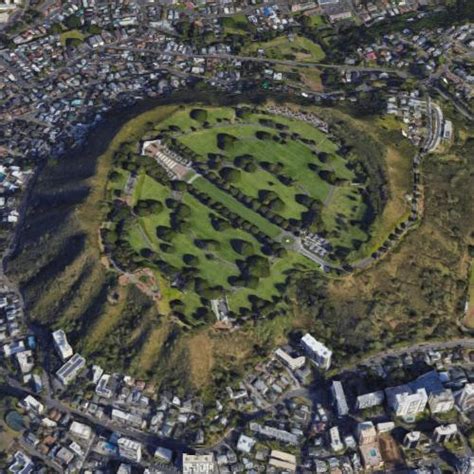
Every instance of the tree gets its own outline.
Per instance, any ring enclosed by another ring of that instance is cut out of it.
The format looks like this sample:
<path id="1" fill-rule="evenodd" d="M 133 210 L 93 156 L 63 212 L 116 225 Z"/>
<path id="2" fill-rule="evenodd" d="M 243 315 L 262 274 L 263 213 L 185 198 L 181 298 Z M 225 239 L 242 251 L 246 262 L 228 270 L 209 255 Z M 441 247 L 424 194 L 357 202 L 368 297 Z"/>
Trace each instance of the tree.
<path id="1" fill-rule="evenodd" d="M 52 34 L 58 34 L 62 33 L 63 29 L 60 23 L 56 22 L 52 24 L 49 30 L 49 33 Z"/>
<path id="2" fill-rule="evenodd" d="M 254 255 L 247 258 L 245 262 L 246 270 L 248 275 L 258 277 L 268 277 L 270 274 L 270 267 L 268 259 L 257 255 Z"/>
<path id="3" fill-rule="evenodd" d="M 74 14 L 69 16 L 65 19 L 64 23 L 68 29 L 72 30 L 73 29 L 77 29 L 81 27 L 81 18 Z"/>
<path id="4" fill-rule="evenodd" d="M 101 33 L 102 31 L 101 27 L 97 25 L 93 24 L 87 26 L 86 30 L 89 34 L 93 35 L 97 35 Z"/>
<path id="5" fill-rule="evenodd" d="M 79 38 L 67 38 L 65 42 L 66 47 L 69 48 L 76 48 L 82 44 L 84 42 Z"/>
<path id="6" fill-rule="evenodd" d="M 182 259 L 185 264 L 190 266 L 194 266 L 198 265 L 199 261 L 199 258 L 196 256 L 192 254 L 184 254 Z"/>
<path id="7" fill-rule="evenodd" d="M 249 256 L 253 254 L 254 252 L 254 248 L 252 244 L 251 243 L 241 239 L 231 239 L 230 242 L 232 249 L 239 254 L 245 256 Z"/>
<path id="8" fill-rule="evenodd" d="M 116 171 L 112 171 L 109 176 L 110 182 L 111 180 L 114 184 L 115 183 L 119 182 L 121 178 L 121 174 Z"/>
<path id="9" fill-rule="evenodd" d="M 238 139 L 237 137 L 224 133 L 220 133 L 216 135 L 217 144 L 218 148 L 225 151 L 230 150 Z"/>
<path id="10" fill-rule="evenodd" d="M 272 135 L 269 132 L 263 131 L 260 130 L 255 133 L 255 135 L 257 139 L 265 141 L 270 140 L 272 139 Z"/>
<path id="11" fill-rule="evenodd" d="M 238 169 L 231 167 L 225 167 L 220 170 L 219 174 L 220 174 L 221 178 L 228 182 L 233 183 L 239 182 L 241 177 L 241 173 Z"/>
<path id="12" fill-rule="evenodd" d="M 192 119 L 202 123 L 206 122 L 208 118 L 208 114 L 206 110 L 202 109 L 192 109 L 190 113 L 190 116 Z"/>
<path id="13" fill-rule="evenodd" d="M 156 233 L 159 238 L 166 241 L 171 241 L 176 234 L 175 233 L 170 227 L 162 226 L 158 226 L 156 229 Z"/>

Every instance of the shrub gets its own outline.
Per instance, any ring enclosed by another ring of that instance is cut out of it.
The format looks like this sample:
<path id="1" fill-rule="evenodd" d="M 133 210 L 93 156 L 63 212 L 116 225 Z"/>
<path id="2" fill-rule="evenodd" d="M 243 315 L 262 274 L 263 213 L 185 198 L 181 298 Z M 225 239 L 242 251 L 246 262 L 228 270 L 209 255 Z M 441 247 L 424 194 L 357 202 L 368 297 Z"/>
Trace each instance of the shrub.
<path id="1" fill-rule="evenodd" d="M 217 142 L 217 147 L 222 150 L 227 151 L 225 150 L 230 150 L 238 139 L 237 137 L 224 133 L 219 133 L 216 138 Z"/>
<path id="2" fill-rule="evenodd" d="M 156 233 L 158 237 L 162 240 L 169 241 L 171 241 L 176 234 L 175 233 L 170 227 L 162 226 L 158 226 L 156 229 Z"/>
<path id="3" fill-rule="evenodd" d="M 268 132 L 259 130 L 255 134 L 256 138 L 260 140 L 267 141 L 272 139 L 272 135 L 269 133 Z"/>
<path id="4" fill-rule="evenodd" d="M 182 258 L 184 263 L 187 265 L 192 266 L 194 266 L 198 264 L 199 263 L 199 259 L 197 256 L 190 254 L 184 254 Z"/>
<path id="5" fill-rule="evenodd" d="M 237 169 L 232 167 L 226 167 L 222 168 L 219 174 L 220 174 L 221 178 L 228 182 L 234 183 L 239 181 L 241 176 L 241 172 Z"/>
<path id="6" fill-rule="evenodd" d="M 190 111 L 190 116 L 192 119 L 202 123 L 206 122 L 208 118 L 208 114 L 206 110 L 202 109 L 194 109 Z"/>
<path id="7" fill-rule="evenodd" d="M 231 239 L 230 243 L 233 250 L 241 255 L 245 256 L 249 256 L 253 254 L 254 252 L 254 248 L 252 244 L 251 243 L 241 239 Z"/>

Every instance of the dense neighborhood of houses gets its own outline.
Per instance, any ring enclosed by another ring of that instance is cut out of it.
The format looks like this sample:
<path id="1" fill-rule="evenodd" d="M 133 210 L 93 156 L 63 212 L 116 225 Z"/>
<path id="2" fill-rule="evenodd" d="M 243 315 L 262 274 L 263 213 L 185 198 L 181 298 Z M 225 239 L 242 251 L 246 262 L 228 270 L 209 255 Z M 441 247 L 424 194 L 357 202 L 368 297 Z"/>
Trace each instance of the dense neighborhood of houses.
<path id="1" fill-rule="evenodd" d="M 310 334 L 304 334 L 297 345 L 289 344 L 280 347 L 235 386 L 228 386 L 225 395 L 216 400 L 213 408 L 197 397 L 156 390 L 152 384 L 121 374 L 108 372 L 97 365 L 89 363 L 73 349 L 64 330 L 58 329 L 51 334 L 51 350 L 47 351 L 50 371 L 38 370 L 38 347 L 34 335 L 25 335 L 21 311 L 17 316 L 22 332 L 5 336 L 1 350 L 5 367 L 10 368 L 24 395 L 18 399 L 13 412 L 20 421 L 20 438 L 12 447 L 9 472 L 95 472 L 113 464 L 120 473 L 134 472 L 138 465 L 146 472 L 222 473 L 229 472 L 351 472 L 392 471 L 407 465 L 415 468 L 422 457 L 434 471 L 420 468 L 412 472 L 440 472 L 445 461 L 437 456 L 446 448 L 454 453 L 452 468 L 461 473 L 469 473 L 474 465 L 469 446 L 473 442 L 470 419 L 474 412 L 474 345 L 453 344 L 437 349 L 436 344 L 378 357 L 352 369 L 333 372 L 333 354 L 330 348 Z M 1 314 L 14 311 L 16 298 L 6 292 Z M 398 384 L 389 383 L 394 373 L 406 380 Z M 247 420 L 235 421 L 235 412 L 250 415 Z"/>

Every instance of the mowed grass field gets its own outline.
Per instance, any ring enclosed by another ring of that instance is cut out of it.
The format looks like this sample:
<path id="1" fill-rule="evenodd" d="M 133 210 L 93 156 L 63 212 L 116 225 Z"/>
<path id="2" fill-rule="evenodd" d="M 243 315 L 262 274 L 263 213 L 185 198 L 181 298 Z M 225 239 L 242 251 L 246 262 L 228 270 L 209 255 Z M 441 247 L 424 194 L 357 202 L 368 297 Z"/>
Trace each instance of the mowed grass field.
<path id="1" fill-rule="evenodd" d="M 224 155 L 226 165 L 235 166 L 236 157 L 247 155 L 253 157 L 258 169 L 248 172 L 241 169 L 241 178 L 235 185 L 248 197 L 259 198 L 259 191 L 271 191 L 276 193 L 285 204 L 284 208 L 277 213 L 285 218 L 299 220 L 307 208 L 296 201 L 297 195 L 306 195 L 324 204 L 321 217 L 327 231 L 331 231 L 331 243 L 336 246 L 352 247 L 354 239 L 364 242 L 367 236 L 359 227 L 358 222 L 364 214 L 366 206 L 362 198 L 362 188 L 353 185 L 354 173 L 346 166 L 347 160 L 338 153 L 338 146 L 324 133 L 306 122 L 294 120 L 285 117 L 253 113 L 239 119 L 232 108 L 206 108 L 207 116 L 207 127 L 190 118 L 191 107 L 178 111 L 156 127 L 157 131 L 165 130 L 172 126 L 177 130 L 175 136 L 177 140 L 206 160 L 209 153 Z M 298 134 L 298 140 L 287 139 L 285 143 L 279 143 L 273 140 L 259 140 L 255 133 L 261 130 L 277 137 L 279 130 L 262 125 L 262 120 L 270 120 L 281 127 L 285 127 L 284 132 L 288 134 Z M 291 178 L 293 184 L 289 186 L 282 183 L 276 174 L 261 167 L 261 161 L 281 166 L 281 174 Z M 333 186 L 319 176 L 318 172 L 310 169 L 311 164 L 320 170 L 330 172 L 346 183 Z M 227 134 L 239 139 L 226 151 L 219 149 L 217 138 L 219 134 Z M 258 224 L 262 231 L 273 237 L 275 233 Z M 198 179 L 194 184 L 201 189 L 207 185 Z M 322 152 L 327 155 L 324 164 L 317 155 Z M 312 140 L 314 144 L 303 143 L 303 140 Z"/>
<path id="2" fill-rule="evenodd" d="M 358 228 L 356 221 L 364 211 L 360 187 L 353 186 L 354 174 L 347 165 L 347 159 L 338 153 L 339 148 L 328 135 L 305 122 L 256 111 L 242 115 L 231 107 L 202 107 L 200 121 L 192 117 L 196 107 L 182 107 L 154 126 L 157 134 L 164 133 L 196 154 L 196 164 L 211 163 L 214 156 L 219 156 L 222 161 L 219 167 L 230 167 L 240 171 L 239 180 L 232 184 L 247 197 L 258 200 L 262 191 L 271 191 L 281 199 L 283 206 L 276 214 L 299 223 L 307 208 L 298 201 L 297 196 L 308 196 L 321 204 L 321 223 L 331 229 L 340 227 L 340 233 L 334 239 L 333 245 L 352 245 L 352 239 L 364 240 L 366 234 Z M 251 309 L 254 298 L 277 302 L 288 274 L 297 268 L 305 270 L 316 269 L 315 264 L 288 247 L 284 258 L 269 256 L 270 275 L 258 279 L 258 285 L 252 287 L 234 286 L 229 282 L 240 275 L 239 261 L 246 259 L 231 244 L 236 239 L 250 243 L 253 255 L 267 258 L 262 251 L 262 243 L 245 230 L 232 227 L 217 231 L 212 224 L 212 218 L 219 214 L 201 202 L 188 191 L 173 194 L 173 198 L 178 200 L 190 209 L 186 232 L 177 232 L 168 242 L 157 235 L 157 227 L 172 227 L 172 209 L 167 208 L 166 203 L 172 192 L 169 186 L 161 184 L 142 172 L 137 178 L 131 205 L 144 200 L 157 200 L 163 204 L 162 212 L 136 218 L 137 225 L 131 227 L 128 236 L 131 246 L 138 252 L 148 248 L 173 268 L 185 270 L 185 256 L 193 255 L 196 259 L 192 266 L 198 269 L 198 276 L 212 286 L 222 287 L 228 299 L 232 311 L 238 314 L 242 309 Z M 283 242 L 286 234 L 283 229 L 201 175 L 192 179 L 192 189 L 205 194 L 254 226 L 272 240 Z M 170 298 L 184 303 L 186 315 L 190 315 L 203 304 L 200 295 L 190 287 L 182 291 L 169 287 Z M 236 163 L 241 156 L 251 157 L 254 167 L 247 171 Z M 331 173 L 340 181 L 335 185 L 329 183 L 318 174 L 319 169 Z M 195 243 L 203 240 L 212 240 L 218 242 L 217 249 L 200 248 Z M 230 147 L 223 148 L 218 142 L 221 135 L 230 135 L 235 139 Z M 126 173 L 116 180 L 116 186 L 124 186 L 127 179 Z M 257 132 L 267 133 L 265 140 L 257 137 Z M 278 165 L 278 174 L 267 165 Z M 171 245 L 171 251 L 163 251 L 163 245 Z M 288 178 L 289 182 L 283 183 L 280 176 Z M 163 276 L 156 270 L 158 278 L 163 282 Z M 168 306 L 165 296 L 160 304 Z"/>
<path id="3" fill-rule="evenodd" d="M 268 277 L 260 279 L 256 289 L 234 288 L 228 282 L 229 277 L 239 275 L 239 268 L 234 261 L 244 258 L 232 248 L 231 239 L 241 239 L 251 244 L 255 255 L 263 255 L 260 250 L 261 244 L 249 233 L 232 227 L 221 231 L 215 231 L 211 223 L 211 216 L 217 214 L 188 193 L 184 193 L 181 201 L 191 209 L 191 214 L 188 219 L 190 226 L 189 232 L 177 234 L 170 243 L 176 250 L 172 253 L 161 252 L 160 245 L 165 242 L 156 236 L 156 228 L 160 226 L 170 227 L 170 210 L 165 208 L 161 213 L 138 218 L 138 226 L 134 226 L 129 233 L 129 239 L 133 248 L 138 251 L 144 248 L 150 248 L 158 253 L 163 260 L 177 268 L 185 268 L 183 259 L 184 255 L 194 255 L 199 262 L 194 265 L 199 271 L 199 276 L 214 286 L 219 285 L 226 289 L 233 310 L 237 312 L 242 308 L 250 308 L 249 295 L 256 295 L 266 301 L 278 296 L 277 284 L 284 284 L 287 272 L 297 264 L 307 269 L 314 268 L 311 262 L 293 252 L 289 252 L 289 257 L 284 259 L 274 259 L 271 263 L 271 273 Z M 164 203 L 170 194 L 169 188 L 144 175 L 141 185 L 137 187 L 138 193 L 135 199 L 153 199 Z M 180 299 L 185 304 L 187 313 L 191 313 L 200 306 L 199 295 L 192 291 L 183 291 L 176 290 L 171 294 L 173 299 Z M 195 244 L 196 239 L 208 239 L 217 241 L 219 246 L 218 250 L 200 249 Z M 202 189 L 218 198 L 222 191 L 201 178 L 194 183 L 204 185 Z M 250 211 L 235 201 L 235 207 L 240 207 L 242 211 Z M 272 230 L 279 232 L 277 227 L 265 221 Z M 226 198 L 232 198 L 224 194 L 222 201 L 227 204 Z"/>
<path id="4" fill-rule="evenodd" d="M 242 54 L 256 55 L 259 50 L 263 50 L 266 57 L 273 59 L 283 59 L 300 61 L 319 62 L 325 58 L 324 52 L 319 44 L 315 43 L 308 39 L 297 35 L 290 37 L 285 35 L 266 42 L 254 42 L 242 51 Z"/>

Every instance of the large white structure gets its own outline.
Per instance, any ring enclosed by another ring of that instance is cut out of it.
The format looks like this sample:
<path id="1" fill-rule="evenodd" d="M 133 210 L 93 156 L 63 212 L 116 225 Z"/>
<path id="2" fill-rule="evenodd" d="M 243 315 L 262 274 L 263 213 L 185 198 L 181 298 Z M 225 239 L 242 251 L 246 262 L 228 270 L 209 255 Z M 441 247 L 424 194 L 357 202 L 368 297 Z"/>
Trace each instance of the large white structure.
<path id="1" fill-rule="evenodd" d="M 428 403 L 430 410 L 432 414 L 441 413 L 445 413 L 451 411 L 454 407 L 455 401 L 453 393 L 449 388 L 440 392 L 434 392 L 429 395 Z"/>
<path id="2" fill-rule="evenodd" d="M 27 395 L 23 400 L 19 402 L 19 405 L 23 408 L 28 411 L 31 411 L 35 413 L 40 415 L 44 412 L 45 408 L 43 404 L 38 401 L 37 399 L 30 395 Z"/>
<path id="3" fill-rule="evenodd" d="M 284 452 L 277 450 L 272 450 L 270 456 L 269 465 L 274 467 L 285 472 L 296 472 L 297 462 L 295 456 L 289 453 Z"/>
<path id="4" fill-rule="evenodd" d="M 287 366 L 293 371 L 297 370 L 303 367 L 306 362 L 306 358 L 303 356 L 297 357 L 293 357 L 286 352 L 282 348 L 278 348 L 275 352 L 276 357 L 279 359 Z"/>
<path id="5" fill-rule="evenodd" d="M 343 388 L 341 381 L 333 381 L 331 388 L 332 397 L 338 414 L 338 416 L 344 416 L 349 413 L 349 409 Z"/>
<path id="6" fill-rule="evenodd" d="M 112 420 L 121 423 L 125 425 L 133 426 L 133 427 L 141 429 L 143 424 L 143 419 L 140 415 L 123 411 L 119 409 L 113 408 L 111 414 Z"/>
<path id="7" fill-rule="evenodd" d="M 120 437 L 117 442 L 119 450 L 119 455 L 124 458 L 132 461 L 138 463 L 142 460 L 142 444 L 138 442 L 131 439 L 124 437 Z"/>
<path id="8" fill-rule="evenodd" d="M 456 424 L 452 423 L 447 425 L 441 425 L 435 428 L 433 435 L 434 439 L 439 443 L 450 442 L 454 437 L 458 435 L 458 429 Z"/>
<path id="9" fill-rule="evenodd" d="M 336 452 L 342 451 L 344 448 L 344 446 L 341 440 L 339 430 L 337 426 L 334 426 L 329 430 L 330 444 L 333 451 Z"/>
<path id="10" fill-rule="evenodd" d="M 67 385 L 74 380 L 79 373 L 86 365 L 86 361 L 83 357 L 76 353 L 56 372 L 56 376 L 63 385 Z"/>
<path id="11" fill-rule="evenodd" d="M 405 385 L 393 388 L 389 388 L 385 390 L 389 407 L 393 410 L 395 416 L 403 418 L 407 420 L 413 420 L 416 416 L 424 411 L 428 401 L 428 396 L 426 390 L 423 388 L 418 389 L 415 393 L 408 385 Z"/>
<path id="12" fill-rule="evenodd" d="M 303 347 L 308 357 L 315 362 L 317 366 L 324 370 L 329 370 L 331 363 L 332 351 L 328 349 L 325 345 L 318 341 L 312 336 L 308 332 L 301 340 L 302 347 Z"/>
<path id="13" fill-rule="evenodd" d="M 256 443 L 256 441 L 252 438 L 242 433 L 239 438 L 237 444 L 236 449 L 247 454 L 249 454 Z"/>
<path id="14" fill-rule="evenodd" d="M 91 439 L 92 435 L 92 428 L 89 426 L 85 424 L 75 421 L 73 421 L 70 427 L 69 433 L 74 437 L 78 438 L 85 441 L 89 441 Z"/>
<path id="15" fill-rule="evenodd" d="M 377 392 L 372 392 L 358 396 L 356 402 L 356 408 L 359 410 L 370 408 L 375 406 L 382 405 L 384 400 L 385 396 L 383 391 L 375 391 Z"/>
<path id="16" fill-rule="evenodd" d="M 9 472 L 14 473 L 27 474 L 33 472 L 35 468 L 35 464 L 33 463 L 32 459 L 22 452 L 18 450 L 14 455 L 13 460 L 14 461 L 10 466 L 8 470 Z"/>
<path id="17" fill-rule="evenodd" d="M 374 425 L 372 421 L 365 421 L 357 424 L 357 435 L 360 446 L 361 445 L 371 444 L 377 442 L 377 432 Z"/>
<path id="18" fill-rule="evenodd" d="M 461 461 L 458 467 L 457 472 L 461 474 L 474 474 L 474 457 L 466 457 L 461 460 Z"/>
<path id="19" fill-rule="evenodd" d="M 72 348 L 67 339 L 65 332 L 61 329 L 53 332 L 52 334 L 55 348 L 59 355 L 62 361 L 64 362 L 71 357 L 74 353 Z"/>
<path id="20" fill-rule="evenodd" d="M 183 474 L 209 474 L 217 472 L 214 460 L 214 456 L 211 452 L 211 454 L 199 455 L 193 455 L 183 454 L 182 462 Z"/>

